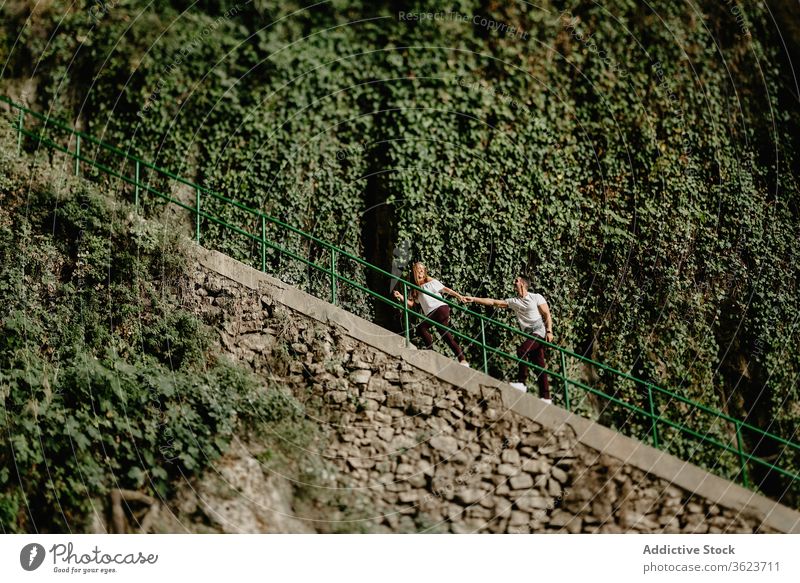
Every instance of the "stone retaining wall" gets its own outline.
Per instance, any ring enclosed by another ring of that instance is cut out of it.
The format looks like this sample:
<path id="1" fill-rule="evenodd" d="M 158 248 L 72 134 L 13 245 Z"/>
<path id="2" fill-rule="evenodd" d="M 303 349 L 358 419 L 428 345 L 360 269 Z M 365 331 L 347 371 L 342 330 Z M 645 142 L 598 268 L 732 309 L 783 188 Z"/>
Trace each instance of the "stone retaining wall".
<path id="1" fill-rule="evenodd" d="M 299 512 L 283 530 L 300 530 L 390 532 L 547 532 L 590 533 L 595 532 L 736 533 L 798 531 L 800 514 L 664 454 L 514 390 L 478 372 L 465 369 L 441 355 L 407 349 L 398 337 L 218 254 L 203 252 L 187 303 L 218 329 L 220 349 L 266 378 L 291 390 L 318 424 L 321 436 L 316 451 L 297 452 L 318 467 L 318 481 L 304 488 L 318 489 L 320 503 L 303 517 Z M 263 526 L 220 528 L 227 531 L 270 530 Z"/>

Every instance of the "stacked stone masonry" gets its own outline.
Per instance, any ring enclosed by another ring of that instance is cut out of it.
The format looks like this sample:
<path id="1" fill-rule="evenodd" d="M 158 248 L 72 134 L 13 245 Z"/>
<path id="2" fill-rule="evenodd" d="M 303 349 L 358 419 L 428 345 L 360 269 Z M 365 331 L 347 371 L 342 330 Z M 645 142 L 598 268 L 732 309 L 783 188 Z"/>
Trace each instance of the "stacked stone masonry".
<path id="1" fill-rule="evenodd" d="M 314 418 L 324 438 L 314 456 L 326 468 L 320 490 L 336 491 L 336 508 L 317 507 L 315 517 L 296 516 L 274 528 L 275 520 L 238 519 L 241 525 L 210 517 L 220 531 L 331 530 L 330 523 L 339 523 L 335 530 L 368 532 L 541 533 L 735 533 L 772 532 L 759 517 L 716 504 L 580 443 L 570 425 L 554 430 L 505 408 L 498 388 L 476 385 L 465 388 L 453 385 L 345 334 L 342 328 L 320 322 L 280 304 L 267 293 L 268 286 L 255 291 L 198 265 L 194 281 L 184 301 L 219 332 L 220 349 L 271 382 L 287 387 L 306 405 L 306 414 Z M 252 482 L 253 460 L 248 458 L 248 480 Z M 267 512 L 255 505 L 244 512 Z M 239 488 L 234 477 L 227 484 Z"/>

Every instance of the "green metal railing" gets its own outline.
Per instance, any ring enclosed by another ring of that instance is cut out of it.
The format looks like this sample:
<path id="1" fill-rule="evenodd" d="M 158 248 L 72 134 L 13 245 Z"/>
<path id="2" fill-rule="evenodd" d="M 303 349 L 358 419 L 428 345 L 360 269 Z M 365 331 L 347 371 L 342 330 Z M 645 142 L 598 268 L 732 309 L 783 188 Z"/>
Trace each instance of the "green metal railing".
<path id="1" fill-rule="evenodd" d="M 738 475 L 745 487 L 751 488 L 750 468 L 758 466 L 789 479 L 793 487 L 800 483 L 799 474 L 746 450 L 742 432 L 747 431 L 760 446 L 766 442 L 782 449 L 778 457 L 788 452 L 790 456 L 800 452 L 800 445 L 686 398 L 678 394 L 531 335 L 456 303 L 438 297 L 458 313 L 478 321 L 481 337 L 476 338 L 440 324 L 407 306 L 406 302 L 395 301 L 353 280 L 338 268 L 342 258 L 354 262 L 367 270 L 396 282 L 402 289 L 403 298 L 408 298 L 410 291 L 431 295 L 420 287 L 402 279 L 336 246 L 272 217 L 191 182 L 58 121 L 35 112 L 0 95 L 0 100 L 19 113 L 11 124 L 17 134 L 17 151 L 22 152 L 24 135 L 37 142 L 74 158 L 74 174 L 80 175 L 82 162 L 134 187 L 134 206 L 139 210 L 142 193 L 148 193 L 193 213 L 195 241 L 200 242 L 202 221 L 217 225 L 252 241 L 260 250 L 260 269 L 266 273 L 268 249 L 298 261 L 322 274 L 330 283 L 330 302 L 339 303 L 341 286 L 346 285 L 403 311 L 405 342 L 410 343 L 411 319 L 429 322 L 438 329 L 449 332 L 478 349 L 481 355 L 481 369 L 489 373 L 489 356 L 496 356 L 516 364 L 523 363 L 539 373 L 548 374 L 561 389 L 564 406 L 570 411 L 574 410 L 574 393 L 577 388 L 587 394 L 599 397 L 647 420 L 648 436 L 655 448 L 665 449 L 669 445 L 663 438 L 663 430 L 672 429 L 738 458 Z M 557 353 L 558 371 L 540 367 L 487 343 L 486 327 L 538 341 Z M 592 366 L 617 380 L 632 383 L 646 399 L 646 406 L 628 402 L 569 376 L 569 362 Z M 691 411 L 685 418 L 696 412 L 710 415 L 714 423 L 728 423 L 732 429 L 731 444 L 725 443 L 709 434 L 663 416 L 658 410 L 658 396 L 667 398 L 674 409 L 681 406 Z M 329 256 L 324 264 L 315 262 L 292 251 L 267 238 L 267 224 L 288 233 L 292 233 L 326 250 Z M 143 169 L 194 189 L 194 206 L 188 205 L 143 182 L 141 176 Z M 255 234 L 209 213 L 204 202 L 210 199 L 234 207 L 252 217 L 259 232 Z M 94 145 L 126 164 L 133 164 L 132 177 L 81 153 L 81 142 Z M 68 139 L 65 146 L 45 135 L 48 129 L 65 133 Z M 25 126 L 26 116 L 42 122 L 42 132 L 35 132 Z M 74 137 L 74 149 L 69 148 Z"/>

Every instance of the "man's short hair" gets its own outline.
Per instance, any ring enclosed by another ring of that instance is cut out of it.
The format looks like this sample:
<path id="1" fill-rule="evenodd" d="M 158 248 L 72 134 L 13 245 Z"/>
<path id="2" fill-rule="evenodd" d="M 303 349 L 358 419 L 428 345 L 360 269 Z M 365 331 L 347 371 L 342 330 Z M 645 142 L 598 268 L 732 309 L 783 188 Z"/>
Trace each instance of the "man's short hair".
<path id="1" fill-rule="evenodd" d="M 527 275 L 521 274 L 517 276 L 523 282 L 527 289 L 531 287 L 531 280 Z"/>

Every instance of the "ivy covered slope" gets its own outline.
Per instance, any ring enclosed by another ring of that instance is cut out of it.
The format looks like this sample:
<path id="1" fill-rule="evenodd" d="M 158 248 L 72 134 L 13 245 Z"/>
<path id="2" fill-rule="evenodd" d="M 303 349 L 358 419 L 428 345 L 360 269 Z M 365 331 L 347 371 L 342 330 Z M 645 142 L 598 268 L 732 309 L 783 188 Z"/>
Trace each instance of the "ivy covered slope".
<path id="1" fill-rule="evenodd" d="M 33 2 L 3 6 L 3 89 L 26 94 L 34 107 L 76 120 L 93 133 L 249 205 L 264 210 L 389 269 L 393 255 L 421 257 L 450 287 L 475 294 L 505 297 L 518 270 L 529 270 L 554 311 L 557 342 L 790 438 L 800 416 L 798 339 L 798 143 L 800 115 L 785 46 L 796 51 L 797 39 L 780 37 L 766 3 L 666 0 L 653 5 L 625 0 L 526 3 L 473 0 L 411 2 L 336 0 L 305 9 L 298 2 L 156 1 L 145 7 L 123 0 L 98 15 L 58 0 L 32 11 Z M 205 240 L 240 258 L 257 260 L 257 252 L 244 240 L 207 225 Z M 608 423 L 638 431 L 648 426 L 598 402 L 579 405 Z M 350 309 L 392 323 L 392 314 L 345 290 L 341 296 Z M 303 267 L 272 258 L 268 267 L 289 282 L 310 285 Z M 637 388 L 600 379 L 607 389 L 634 400 Z M 694 443 L 674 440 L 670 450 L 697 456 Z M 341 264 L 358 282 L 369 280 L 355 265 Z M 718 438 L 732 439 L 730 425 L 710 429 Z M 510 339 L 490 330 L 488 340 L 506 347 Z M 681 419 L 681 409 L 665 401 L 659 407 Z M 215 209 L 242 224 L 248 221 L 226 209 Z M 307 251 L 299 242 L 286 237 L 283 244 Z M 771 484 L 771 494 L 781 497 L 782 484 Z M 368 281 L 388 293 L 388 281 Z M 508 372 L 494 362 L 495 375 Z"/>
<path id="2" fill-rule="evenodd" d="M 116 204 L 79 180 L 61 178 L 45 164 L 28 167 L 29 162 L 10 157 L 11 144 L 3 141 L 0 189 L 0 338 L 0 532 L 82 532 L 93 513 L 105 513 L 111 488 L 135 489 L 160 498 L 170 496 L 178 482 L 196 474 L 226 449 L 232 436 L 274 430 L 278 421 L 287 422 L 297 411 L 279 389 L 269 389 L 239 368 L 216 358 L 209 350 L 209 332 L 190 314 L 178 308 L 175 295 L 183 282 L 186 260 L 180 241 L 167 230 L 134 217 L 131 206 Z"/>

